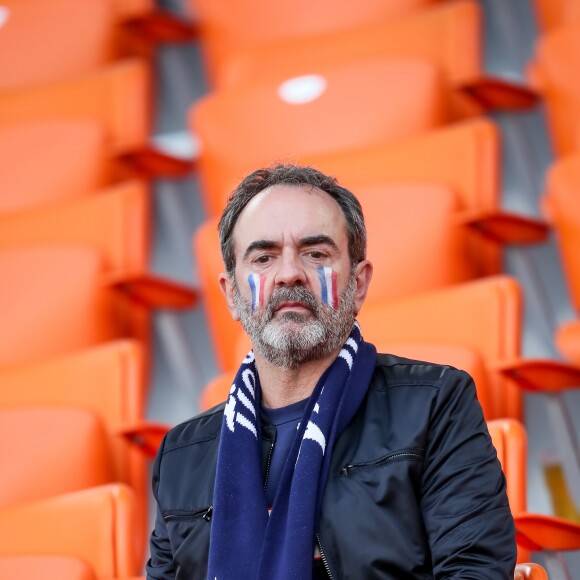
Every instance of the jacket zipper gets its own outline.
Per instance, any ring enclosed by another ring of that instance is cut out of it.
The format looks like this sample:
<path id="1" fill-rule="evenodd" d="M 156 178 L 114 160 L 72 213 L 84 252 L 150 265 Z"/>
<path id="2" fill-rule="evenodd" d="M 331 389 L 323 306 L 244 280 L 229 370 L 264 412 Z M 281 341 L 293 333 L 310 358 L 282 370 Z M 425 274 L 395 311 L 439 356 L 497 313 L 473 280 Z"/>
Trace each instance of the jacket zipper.
<path id="1" fill-rule="evenodd" d="M 268 480 L 270 471 L 271 461 L 273 454 L 274 447 L 274 443 L 272 443 L 269 451 L 266 466 L 266 468 L 264 480 L 264 492 L 267 488 Z"/>
<path id="2" fill-rule="evenodd" d="M 360 468 L 368 467 L 381 464 L 398 458 L 405 457 L 411 457 L 420 458 L 423 456 L 419 453 L 413 452 L 399 452 L 386 457 L 382 459 L 377 461 L 357 464 L 350 464 L 345 466 L 340 469 L 340 474 L 344 476 L 348 476 L 353 469 Z"/>
<path id="3" fill-rule="evenodd" d="M 163 517 L 165 521 L 181 521 L 190 520 L 198 518 L 201 518 L 208 522 L 211 520 L 213 510 L 213 506 L 208 506 L 210 507 L 188 514 L 167 514 Z"/>
<path id="4" fill-rule="evenodd" d="M 329 580 L 333 580 L 333 576 L 330 569 L 326 556 L 321 543 L 319 534 L 316 534 L 316 537 L 323 564 L 328 576 Z"/>

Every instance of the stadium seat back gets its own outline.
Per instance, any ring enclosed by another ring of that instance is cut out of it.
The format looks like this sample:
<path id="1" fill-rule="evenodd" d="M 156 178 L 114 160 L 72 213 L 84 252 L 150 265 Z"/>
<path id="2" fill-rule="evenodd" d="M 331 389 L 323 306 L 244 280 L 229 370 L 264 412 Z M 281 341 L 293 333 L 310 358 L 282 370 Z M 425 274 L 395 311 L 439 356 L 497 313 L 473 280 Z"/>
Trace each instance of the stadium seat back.
<path id="1" fill-rule="evenodd" d="M 18 90 L 8 91 L 0 94 L 0 130 L 7 126 L 18 123 L 62 118 L 69 119 L 87 119 L 97 121 L 104 129 L 107 146 L 111 156 L 126 153 L 142 147 L 146 141 L 149 129 L 151 99 L 148 68 L 146 63 L 142 60 L 134 58 L 121 61 L 98 70 L 58 82 Z"/>
<path id="2" fill-rule="evenodd" d="M 41 499 L 106 483 L 113 481 L 113 471 L 105 431 L 99 418 L 93 412 L 81 408 L 47 407 L 35 406 L 5 409 L 0 407 L 0 457 L 4 465 L 11 466 L 5 471 L 0 484 L 0 507 Z"/>
<path id="3" fill-rule="evenodd" d="M 106 148 L 103 129 L 98 123 L 87 120 L 75 120 L 55 119 L 36 122 L 26 122 L 4 127 L 0 130 L 0 156 L 3 160 L 2 172 L 0 172 L 0 214 L 30 209 L 55 202 L 67 200 L 86 195 L 102 186 L 107 179 L 106 158 Z"/>
<path id="4" fill-rule="evenodd" d="M 200 100 L 191 110 L 190 128 L 200 141 L 199 173 L 202 187 L 202 196 L 210 215 L 219 215 L 231 190 L 245 174 L 260 166 L 268 165 L 277 160 L 296 160 L 303 156 L 349 150 L 378 144 L 427 131 L 450 120 L 443 80 L 436 67 L 427 62 L 414 59 L 373 59 L 326 68 L 314 69 L 310 74 L 282 81 L 265 79 L 252 85 L 214 92 Z M 400 83 L 399 78 L 405 78 L 405 83 Z"/>
<path id="5" fill-rule="evenodd" d="M 0 92 L 58 81 L 92 70 L 108 62 L 115 56 L 114 35 L 114 14 L 110 2 L 106 0 L 90 0 L 80 3 L 73 0 L 3 0 L 2 7 L 5 15 L 0 34 Z M 20 58 L 13 57 L 20 54 Z"/>
<path id="6" fill-rule="evenodd" d="M 452 84 L 472 81 L 482 74 L 482 39 L 481 12 L 475 0 L 460 0 L 455 2 L 446 2 L 416 11 L 395 20 L 374 20 L 363 26 L 305 37 L 295 38 L 270 43 L 267 48 L 259 46 L 242 50 L 231 56 L 221 69 L 217 83 L 219 87 L 228 87 L 255 82 L 265 75 L 282 79 L 309 73 L 316 68 L 357 59 L 380 55 L 384 57 L 412 57 L 426 59 L 434 63 L 441 69 Z"/>
<path id="7" fill-rule="evenodd" d="M 66 580 L 97 580 L 92 568 L 82 560 L 77 558 L 54 555 L 41 556 L 35 555 L 24 555 L 22 556 L 0 556 L 0 579 L 7 580 L 14 578 L 21 580 L 36 580 L 40 578 L 47 580 L 57 580 L 66 578 Z"/>
<path id="8" fill-rule="evenodd" d="M 217 78 L 219 69 L 233 56 L 247 47 L 262 47 L 276 41 L 313 36 L 331 32 L 338 32 L 379 21 L 391 20 L 433 3 L 436 0 L 393 0 L 386 2 L 379 0 L 365 0 L 357 3 L 356 11 L 348 0 L 310 2 L 302 0 L 292 5 L 291 10 L 287 5 L 276 3 L 265 3 L 258 0 L 246 0 L 239 2 L 232 0 L 189 0 L 189 5 L 199 24 L 204 60 L 211 80 Z"/>
<path id="9" fill-rule="evenodd" d="M 56 555 L 80 559 L 90 566 L 98 579 L 115 578 L 138 575 L 139 565 L 135 558 L 132 546 L 135 531 L 133 526 L 134 500 L 131 490 L 123 484 L 106 485 L 61 495 L 38 501 L 10 507 L 0 510 L 0 556 L 20 556 L 30 554 L 42 556 Z"/>
<path id="10" fill-rule="evenodd" d="M 146 184 L 140 181 L 129 181 L 107 189 L 81 199 L 53 204 L 39 209 L 0 216 L 0 250 L 29 245 L 80 243 L 98 248 L 102 255 L 102 268 L 108 272 L 139 272 L 147 270 L 149 243 L 149 211 L 148 192 Z"/>
<path id="11" fill-rule="evenodd" d="M 378 303 L 365 304 L 358 316 L 365 339 L 376 344 L 388 342 L 441 342 L 466 346 L 476 351 L 484 360 L 490 374 L 489 384 L 492 401 L 492 411 L 489 418 L 505 417 L 522 419 L 522 396 L 517 386 L 493 370 L 494 365 L 503 361 L 511 361 L 520 355 L 521 323 L 521 294 L 518 282 L 506 276 L 493 276 L 406 298 Z"/>

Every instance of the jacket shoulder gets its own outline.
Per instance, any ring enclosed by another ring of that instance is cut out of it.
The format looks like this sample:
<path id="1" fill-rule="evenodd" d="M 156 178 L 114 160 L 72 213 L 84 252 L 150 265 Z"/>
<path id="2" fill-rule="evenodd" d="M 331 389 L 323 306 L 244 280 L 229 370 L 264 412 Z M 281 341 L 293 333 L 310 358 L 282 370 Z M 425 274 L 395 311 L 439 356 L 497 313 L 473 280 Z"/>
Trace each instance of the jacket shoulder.
<path id="1" fill-rule="evenodd" d="M 220 404 L 175 426 L 166 433 L 163 449 L 164 454 L 174 449 L 186 446 L 200 443 L 214 439 L 219 436 L 221 430 L 223 414 L 225 403 Z"/>
<path id="2" fill-rule="evenodd" d="M 386 388 L 397 385 L 429 385 L 437 387 L 450 380 L 468 377 L 467 373 L 459 370 L 452 366 L 411 359 L 387 353 L 378 353 L 376 365 L 371 384 L 372 388 Z"/>

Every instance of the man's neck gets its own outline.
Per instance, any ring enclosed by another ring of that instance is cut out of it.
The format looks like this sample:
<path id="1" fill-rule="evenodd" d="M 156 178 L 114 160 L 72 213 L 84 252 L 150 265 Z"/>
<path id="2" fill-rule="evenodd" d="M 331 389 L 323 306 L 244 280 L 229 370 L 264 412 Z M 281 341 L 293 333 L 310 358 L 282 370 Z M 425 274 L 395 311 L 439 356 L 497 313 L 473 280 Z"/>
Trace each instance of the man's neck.
<path id="1" fill-rule="evenodd" d="M 339 350 L 324 358 L 304 363 L 296 368 L 279 367 L 274 365 L 256 353 L 256 366 L 260 378 L 262 405 L 268 408 L 280 408 L 294 403 L 309 397 L 312 393 L 318 381 L 324 372 L 332 363 L 338 355 Z"/>

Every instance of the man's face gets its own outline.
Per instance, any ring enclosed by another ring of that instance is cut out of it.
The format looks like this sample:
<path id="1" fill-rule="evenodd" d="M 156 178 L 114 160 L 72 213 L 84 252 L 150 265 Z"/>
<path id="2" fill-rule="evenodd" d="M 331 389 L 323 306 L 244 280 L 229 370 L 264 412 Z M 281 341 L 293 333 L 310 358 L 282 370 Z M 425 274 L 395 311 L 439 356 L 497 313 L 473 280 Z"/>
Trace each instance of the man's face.
<path id="1" fill-rule="evenodd" d="M 233 235 L 236 258 L 235 279 L 231 280 L 224 275 L 221 280 L 232 314 L 241 321 L 253 344 L 254 350 L 275 365 L 293 368 L 306 361 L 324 358 L 340 348 L 351 330 L 355 315 L 362 304 L 370 278 L 371 265 L 365 261 L 352 270 L 348 250 L 348 237 L 344 215 L 336 202 L 327 194 L 315 188 L 278 185 L 263 191 L 250 202 L 238 219 Z"/>

